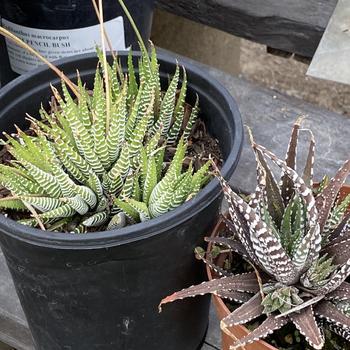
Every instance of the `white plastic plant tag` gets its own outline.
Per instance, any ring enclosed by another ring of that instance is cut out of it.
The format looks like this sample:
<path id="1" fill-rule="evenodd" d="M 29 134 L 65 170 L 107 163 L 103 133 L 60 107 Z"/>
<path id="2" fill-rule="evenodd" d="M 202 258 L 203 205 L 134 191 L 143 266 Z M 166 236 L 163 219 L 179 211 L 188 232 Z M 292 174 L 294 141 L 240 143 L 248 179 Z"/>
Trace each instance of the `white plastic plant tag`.
<path id="1" fill-rule="evenodd" d="M 5 19 L 2 19 L 2 25 L 36 50 L 51 62 L 60 58 L 96 51 L 95 50 L 96 45 L 101 45 L 100 26 L 99 24 L 92 26 L 77 29 L 51 30 L 32 28 L 27 27 L 13 23 Z M 20 75 L 33 69 L 42 64 L 38 59 L 24 49 L 15 44 L 10 40 L 6 38 L 6 43 L 10 62 L 12 70 Z M 125 37 L 123 16 L 121 16 L 105 22 L 105 29 L 111 41 L 114 51 L 126 50 L 125 43 Z"/>

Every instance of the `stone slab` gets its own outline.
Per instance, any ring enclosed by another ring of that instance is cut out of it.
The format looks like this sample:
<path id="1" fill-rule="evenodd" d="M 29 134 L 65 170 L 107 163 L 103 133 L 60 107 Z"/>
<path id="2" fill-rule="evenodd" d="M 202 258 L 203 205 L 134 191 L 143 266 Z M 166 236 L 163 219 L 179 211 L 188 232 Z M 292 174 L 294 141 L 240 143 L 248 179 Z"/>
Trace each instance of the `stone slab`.
<path id="1" fill-rule="evenodd" d="M 350 25 L 349 21 L 350 15 L 350 0 L 339 0 L 335 10 L 331 18 L 317 50 L 309 67 L 307 74 L 313 77 L 334 81 L 350 85 L 350 70 L 348 62 L 350 47 Z"/>

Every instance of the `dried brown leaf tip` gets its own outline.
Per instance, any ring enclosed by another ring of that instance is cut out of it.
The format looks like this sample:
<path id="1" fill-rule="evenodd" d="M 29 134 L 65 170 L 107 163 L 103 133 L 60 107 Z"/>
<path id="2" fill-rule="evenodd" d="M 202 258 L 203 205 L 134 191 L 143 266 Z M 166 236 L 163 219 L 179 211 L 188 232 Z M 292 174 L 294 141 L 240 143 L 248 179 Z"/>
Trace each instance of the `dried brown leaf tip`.
<path id="1" fill-rule="evenodd" d="M 231 233 L 220 237 L 212 237 L 206 240 L 222 248 L 222 253 L 227 255 L 228 251 L 253 265 L 261 277 L 259 282 L 255 273 L 235 274 L 231 265 L 226 276 L 178 292 L 163 300 L 162 304 L 184 298 L 210 293 L 242 304 L 235 308 L 230 315 L 221 321 L 222 330 L 235 339 L 234 349 L 264 338 L 288 324 L 294 325 L 296 329 L 313 349 L 322 349 L 326 343 L 325 331 L 335 333 L 346 341 L 350 341 L 350 284 L 346 280 L 350 274 L 350 237 L 349 222 L 350 216 L 347 210 L 350 204 L 350 195 L 340 201 L 338 194 L 350 171 L 350 160 L 346 161 L 331 181 L 325 180 L 315 189 L 310 187 L 313 183 L 313 170 L 315 154 L 315 140 L 310 130 L 301 128 L 303 119 L 298 119 L 293 128 L 285 160 L 280 159 L 270 151 L 255 142 L 250 129 L 249 134 L 257 165 L 257 186 L 255 192 L 250 195 L 248 202 L 235 192 L 216 169 L 215 173 L 220 183 L 229 208 L 225 223 Z M 300 176 L 296 170 L 299 133 L 306 130 L 311 137 L 304 172 Z M 230 327 L 259 319 L 263 314 L 266 318 L 246 337 L 236 340 L 230 331 Z M 282 171 L 281 181 L 277 182 L 270 163 L 277 165 Z M 203 258 L 211 266 L 215 266 L 216 261 L 222 261 L 219 253 L 219 259 Z M 222 263 L 216 269 L 224 268 Z"/>

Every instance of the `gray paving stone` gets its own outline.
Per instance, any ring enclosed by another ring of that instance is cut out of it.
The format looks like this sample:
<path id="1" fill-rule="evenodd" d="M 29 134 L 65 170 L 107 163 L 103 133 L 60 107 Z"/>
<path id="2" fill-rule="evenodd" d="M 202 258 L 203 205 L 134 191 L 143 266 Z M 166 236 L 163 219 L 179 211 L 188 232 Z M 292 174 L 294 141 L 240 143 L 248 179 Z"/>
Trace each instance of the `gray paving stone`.
<path id="1" fill-rule="evenodd" d="M 276 92 L 262 88 L 241 79 L 233 77 L 209 67 L 203 67 L 214 77 L 221 81 L 236 99 L 240 107 L 244 123 L 251 126 L 257 141 L 282 156 L 285 152 L 291 127 L 297 116 L 306 115 L 307 119 L 305 123 L 305 127 L 311 127 L 318 143 L 318 148 L 316 164 L 316 177 L 320 179 L 324 173 L 331 175 L 350 154 L 350 141 L 349 137 L 350 119 L 345 117 L 316 107 L 303 101 L 285 96 Z M 26 326 L 26 321 L 20 306 L 2 254 L 0 255 L 0 341 L 10 345 L 19 350 L 33 350 L 30 334 Z M 255 184 L 255 165 L 253 156 L 249 146 L 246 142 L 239 165 L 231 181 L 233 185 L 247 191 L 253 190 Z M 219 347 L 220 342 L 219 325 L 212 316 L 207 342 Z M 210 350 L 210 346 L 206 344 L 203 350 Z"/>
<path id="2" fill-rule="evenodd" d="M 32 343 L 32 339 L 28 328 L 27 323 L 18 299 L 15 289 L 2 252 L 0 250 L 0 329 L 0 341 L 8 345 L 12 346 L 18 350 L 34 350 Z M 3 350 L 1 346 L 0 345 L 0 350 Z"/>
<path id="3" fill-rule="evenodd" d="M 206 343 L 208 344 L 204 344 L 202 350 L 212 350 L 216 348 L 220 349 L 221 347 L 221 338 L 220 323 L 215 312 L 215 309 L 213 304 L 212 304 L 210 309 L 209 324 L 208 330 L 206 338 Z"/>
<path id="4" fill-rule="evenodd" d="M 210 73 L 220 80 L 237 100 L 242 116 L 244 124 L 251 127 L 256 141 L 284 158 L 292 125 L 298 116 L 307 116 L 303 127 L 312 129 L 316 140 L 316 153 L 315 178 L 320 180 L 324 174 L 333 175 L 343 162 L 350 157 L 350 140 L 349 136 L 350 124 L 350 118 L 318 108 L 306 102 L 295 98 L 291 98 L 268 89 L 258 88 L 254 85 L 234 77 L 230 77 L 222 73 L 210 69 Z M 255 161 L 246 137 L 245 144 L 239 164 L 231 182 L 235 186 L 239 187 L 246 191 L 252 191 L 255 186 Z M 299 154 L 305 154 L 308 146 L 305 141 L 300 147 Z"/>

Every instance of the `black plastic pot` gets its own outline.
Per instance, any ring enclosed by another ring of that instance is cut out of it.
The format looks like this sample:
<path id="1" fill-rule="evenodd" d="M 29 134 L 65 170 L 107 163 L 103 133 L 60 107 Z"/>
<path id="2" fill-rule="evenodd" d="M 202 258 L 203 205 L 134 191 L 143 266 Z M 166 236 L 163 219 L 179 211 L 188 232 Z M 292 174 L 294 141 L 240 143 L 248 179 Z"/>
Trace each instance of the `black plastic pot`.
<path id="1" fill-rule="evenodd" d="M 97 17 L 91 0 L 0 0 L 0 17 L 13 23 L 29 28 L 52 30 L 59 35 L 64 35 L 62 31 L 69 29 L 79 29 L 84 28 L 98 24 Z M 148 42 L 150 37 L 153 13 L 154 0 L 124 0 L 124 1 L 135 21 L 145 42 Z M 127 48 L 130 46 L 137 48 L 137 38 L 129 22 L 125 16 L 117 0 L 103 0 L 104 16 L 104 20 L 108 21 L 120 16 L 124 16 L 125 43 Z M 5 41 L 0 34 L 0 81 L 2 86 L 19 75 L 11 69 L 9 62 Z M 21 30 L 26 32 L 25 28 Z M 74 45 L 70 48 L 74 49 Z"/>
<path id="2" fill-rule="evenodd" d="M 202 244 L 203 238 L 210 230 L 218 214 L 221 197 L 220 184 L 214 179 L 192 200 L 159 218 L 118 230 L 80 235 L 46 232 L 20 225 L 0 215 L 0 242 L 38 350 L 60 350 L 64 349 L 81 350 L 94 349 L 117 350 L 195 350 L 200 344 L 207 329 L 209 298 L 198 298 L 167 306 L 160 315 L 157 308 L 161 299 L 172 292 L 202 281 L 204 274 L 203 265 L 195 260 L 193 252 L 196 246 Z M 202 117 L 212 135 L 219 140 L 225 162 L 222 171 L 226 179 L 231 176 L 238 162 L 243 140 L 243 132 L 240 114 L 234 100 L 224 87 L 205 72 L 186 61 L 180 61 L 187 69 L 189 84 L 189 103 L 194 102 L 196 92 L 200 98 Z M 58 86 L 60 82 L 49 69 L 41 68 L 13 81 L 0 91 L 0 130 L 12 131 L 14 122 L 23 126 L 25 112 L 36 116 L 41 101 L 48 101 L 50 97 L 49 82 Z M 72 78 L 77 67 L 84 81 L 92 82 L 96 64 L 94 54 L 62 60 L 58 66 Z M 167 83 L 168 75 L 175 72 L 175 59 L 159 54 L 162 81 Z M 121 54 L 122 64 L 126 66 L 126 54 Z"/>

